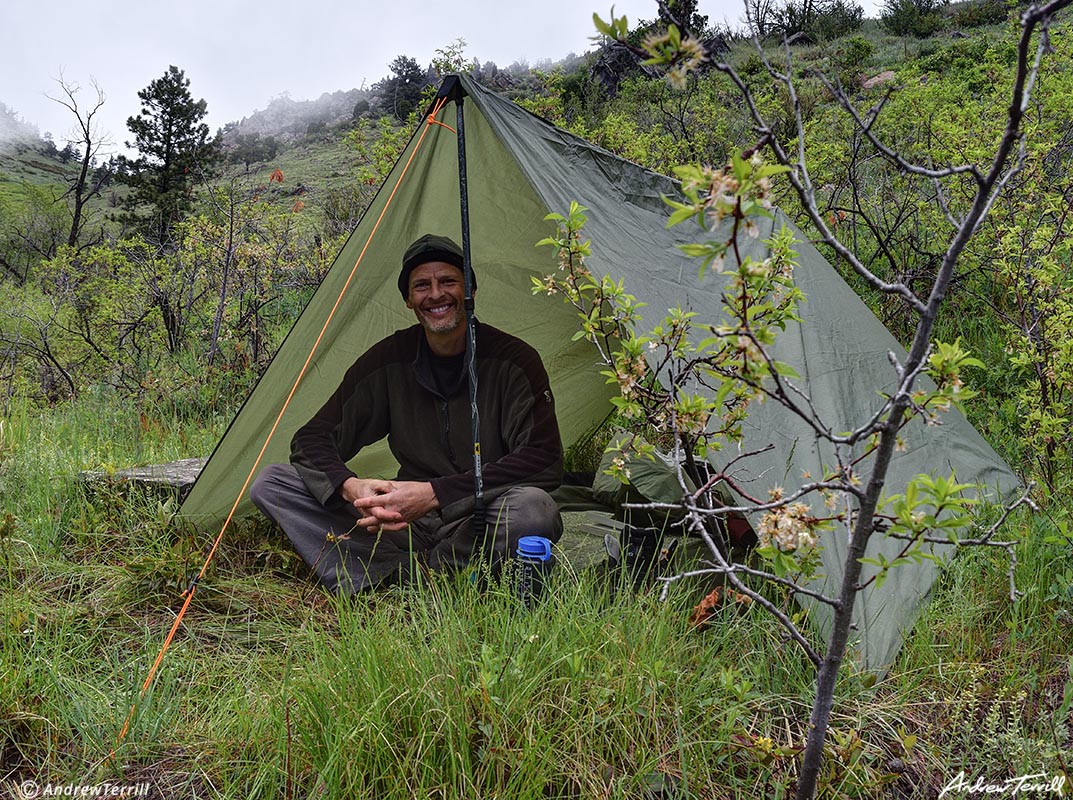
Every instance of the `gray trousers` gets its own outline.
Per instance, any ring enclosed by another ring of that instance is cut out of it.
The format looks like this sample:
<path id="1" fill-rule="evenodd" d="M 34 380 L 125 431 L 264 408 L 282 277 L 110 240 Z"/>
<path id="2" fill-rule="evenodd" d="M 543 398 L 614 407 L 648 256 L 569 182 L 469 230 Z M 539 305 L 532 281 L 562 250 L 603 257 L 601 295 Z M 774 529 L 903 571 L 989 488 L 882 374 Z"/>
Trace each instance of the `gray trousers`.
<path id="1" fill-rule="evenodd" d="M 356 526 L 356 510 L 339 498 L 324 505 L 311 495 L 293 466 L 286 464 L 266 465 L 255 480 L 249 492 L 253 503 L 285 532 L 297 552 L 331 591 L 347 594 L 407 580 L 422 569 L 449 571 L 465 567 L 482 546 L 481 538 L 473 534 L 470 516 L 445 522 L 438 511 L 431 512 L 400 531 L 374 534 Z M 495 563 L 514 551 L 518 538 L 536 534 L 557 541 L 562 534 L 562 518 L 550 494 L 536 487 L 512 487 L 487 502 L 486 513 L 489 537 L 493 537 L 491 560 Z"/>

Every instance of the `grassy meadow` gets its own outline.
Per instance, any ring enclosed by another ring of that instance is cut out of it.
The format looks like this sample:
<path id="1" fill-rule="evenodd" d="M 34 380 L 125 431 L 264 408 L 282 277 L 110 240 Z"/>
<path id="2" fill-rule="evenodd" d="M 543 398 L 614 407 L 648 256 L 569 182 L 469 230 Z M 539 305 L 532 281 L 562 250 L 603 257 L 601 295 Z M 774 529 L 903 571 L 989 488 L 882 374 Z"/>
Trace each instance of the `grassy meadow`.
<path id="1" fill-rule="evenodd" d="M 200 566 L 213 532 L 188 531 L 175 521 L 175 500 L 131 488 L 84 484 L 79 473 L 207 453 L 224 422 L 144 417 L 112 396 L 88 394 L 47 414 L 14 407 L 4 419 L 0 444 L 0 756 L 0 794 L 19 798 L 22 785 L 149 785 L 150 797 L 238 798 L 481 797 L 751 798 L 784 796 L 792 786 L 812 693 L 813 673 L 806 659 L 761 610 L 731 603 L 700 628 L 689 623 L 690 612 L 706 587 L 674 588 L 666 602 L 606 586 L 596 572 L 561 564 L 550 596 L 528 614 L 501 585 L 481 590 L 464 576 L 350 600 L 331 598 L 316 586 L 279 534 L 255 519 L 242 520 L 229 531 L 114 759 L 108 756 L 181 604 L 181 592 Z M 1017 582 L 1026 595 L 1010 603 L 1005 560 L 984 551 L 957 558 L 888 675 L 843 671 L 823 784 L 825 797 L 935 797 L 961 773 L 993 782 L 1028 774 L 1063 775 L 1068 762 L 1070 704 L 1067 635 L 1071 619 L 1066 528 L 1045 514 L 1010 521 L 1025 542 L 1018 551 Z"/>

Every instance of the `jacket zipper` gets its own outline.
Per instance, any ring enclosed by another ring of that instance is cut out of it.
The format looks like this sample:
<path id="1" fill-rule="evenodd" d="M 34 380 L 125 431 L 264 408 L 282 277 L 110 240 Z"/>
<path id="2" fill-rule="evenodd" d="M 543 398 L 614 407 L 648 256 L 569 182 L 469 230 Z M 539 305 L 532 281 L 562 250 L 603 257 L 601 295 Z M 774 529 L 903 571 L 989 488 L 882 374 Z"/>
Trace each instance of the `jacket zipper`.
<path id="1" fill-rule="evenodd" d="M 450 429 L 449 404 L 446 399 L 441 399 L 440 405 L 441 419 L 441 433 L 443 437 L 443 443 L 447 451 L 449 459 L 457 470 L 458 466 L 450 440 Z"/>

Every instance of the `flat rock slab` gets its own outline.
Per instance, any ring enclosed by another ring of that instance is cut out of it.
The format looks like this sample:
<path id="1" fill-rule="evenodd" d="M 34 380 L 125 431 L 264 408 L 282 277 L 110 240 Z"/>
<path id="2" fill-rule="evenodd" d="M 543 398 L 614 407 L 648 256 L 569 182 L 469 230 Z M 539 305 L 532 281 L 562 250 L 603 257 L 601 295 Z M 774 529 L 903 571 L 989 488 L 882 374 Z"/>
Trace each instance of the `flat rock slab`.
<path id="1" fill-rule="evenodd" d="M 201 470 L 207 462 L 207 458 L 188 458 L 162 464 L 149 465 L 110 472 L 100 471 L 86 471 L 81 473 L 82 480 L 88 483 L 101 482 L 111 484 L 131 484 L 164 491 L 174 491 L 182 498 L 188 493 Z"/>
<path id="2" fill-rule="evenodd" d="M 889 82 L 895 80 L 897 76 L 895 72 L 889 70 L 880 73 L 872 77 L 867 79 L 862 82 L 862 88 L 867 90 Z"/>

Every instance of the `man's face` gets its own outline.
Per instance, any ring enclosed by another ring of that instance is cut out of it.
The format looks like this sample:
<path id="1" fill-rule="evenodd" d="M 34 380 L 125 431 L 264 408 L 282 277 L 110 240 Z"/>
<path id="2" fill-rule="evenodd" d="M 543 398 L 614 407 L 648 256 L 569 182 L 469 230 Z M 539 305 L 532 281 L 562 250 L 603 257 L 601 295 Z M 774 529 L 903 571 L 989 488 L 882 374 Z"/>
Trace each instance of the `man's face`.
<path id="1" fill-rule="evenodd" d="M 465 323 L 464 300 L 464 281 L 462 271 L 453 265 L 443 262 L 428 262 L 415 267 L 409 277 L 409 293 L 406 303 L 407 307 L 413 309 L 418 320 L 429 334 L 446 334 L 454 332 Z"/>

